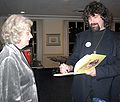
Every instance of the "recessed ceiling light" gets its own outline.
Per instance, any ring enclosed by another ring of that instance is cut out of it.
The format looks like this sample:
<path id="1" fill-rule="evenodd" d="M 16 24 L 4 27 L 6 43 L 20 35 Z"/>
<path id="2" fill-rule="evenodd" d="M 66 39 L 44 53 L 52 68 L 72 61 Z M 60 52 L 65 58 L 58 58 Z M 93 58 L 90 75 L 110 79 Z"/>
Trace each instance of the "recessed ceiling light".
<path id="1" fill-rule="evenodd" d="M 70 0 L 64 0 L 64 2 L 68 2 Z"/>
<path id="2" fill-rule="evenodd" d="M 22 14 L 23 14 L 26 12 L 24 11 L 19 12 Z"/>

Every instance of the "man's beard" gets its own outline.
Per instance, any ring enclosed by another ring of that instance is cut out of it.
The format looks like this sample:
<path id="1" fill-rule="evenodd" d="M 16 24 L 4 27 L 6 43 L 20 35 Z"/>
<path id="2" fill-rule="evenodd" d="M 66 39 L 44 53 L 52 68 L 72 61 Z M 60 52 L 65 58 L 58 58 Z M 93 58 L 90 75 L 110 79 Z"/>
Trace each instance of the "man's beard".
<path id="1" fill-rule="evenodd" d="M 91 22 L 90 27 L 93 32 L 100 31 L 100 25 L 99 27 L 98 23 L 92 23 Z"/>

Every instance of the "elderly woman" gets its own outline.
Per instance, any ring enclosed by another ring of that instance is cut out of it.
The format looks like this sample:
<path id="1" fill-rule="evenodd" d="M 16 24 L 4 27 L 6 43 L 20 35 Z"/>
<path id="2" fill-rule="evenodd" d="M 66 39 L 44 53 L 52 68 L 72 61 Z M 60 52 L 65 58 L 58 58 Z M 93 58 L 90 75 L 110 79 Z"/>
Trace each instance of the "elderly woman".
<path id="1" fill-rule="evenodd" d="M 32 38 L 31 31 L 32 21 L 27 18 L 22 16 L 23 15 L 11 15 L 5 22 L 2 27 L 1 35 L 4 41 L 4 46 L 0 54 L 0 102 L 38 102 L 38 98 L 37 93 L 35 81 L 33 73 L 26 59 L 21 51 L 21 49 L 22 49 L 29 44 L 29 40 Z"/>

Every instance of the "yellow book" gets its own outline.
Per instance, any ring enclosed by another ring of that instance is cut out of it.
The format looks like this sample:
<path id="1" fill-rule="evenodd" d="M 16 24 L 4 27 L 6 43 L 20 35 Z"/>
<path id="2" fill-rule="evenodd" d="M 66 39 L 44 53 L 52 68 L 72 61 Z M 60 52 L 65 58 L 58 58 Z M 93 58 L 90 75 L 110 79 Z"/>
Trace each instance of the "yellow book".
<path id="1" fill-rule="evenodd" d="M 54 74 L 54 76 L 62 76 L 71 75 L 82 74 L 86 74 L 84 73 L 88 72 L 94 68 L 103 61 L 103 60 L 106 56 L 107 55 L 96 54 L 92 54 L 88 55 L 89 54 L 86 55 L 79 60 L 75 65 L 74 70 L 74 72 L 64 73 L 65 74 L 57 73 L 59 74 Z"/>

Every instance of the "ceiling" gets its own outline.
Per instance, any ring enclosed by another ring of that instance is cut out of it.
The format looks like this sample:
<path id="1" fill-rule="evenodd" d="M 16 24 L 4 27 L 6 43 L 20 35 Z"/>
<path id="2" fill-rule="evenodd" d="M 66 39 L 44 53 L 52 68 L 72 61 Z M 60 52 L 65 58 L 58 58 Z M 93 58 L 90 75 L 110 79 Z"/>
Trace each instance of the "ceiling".
<path id="1" fill-rule="evenodd" d="M 80 16 L 82 12 L 81 12 L 84 8 L 89 2 L 94 1 L 92 0 L 0 0 L 0 16 L 6 16 L 12 14 L 18 14 L 22 11 L 23 11 L 27 12 L 24 14 L 29 15 L 36 16 L 36 15 L 40 16 L 38 15 L 51 15 L 68 16 Z M 98 1 L 102 2 L 109 10 L 110 10 L 113 15 L 114 18 L 120 18 L 120 0 L 95 0 Z"/>

